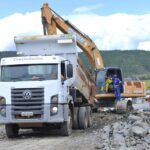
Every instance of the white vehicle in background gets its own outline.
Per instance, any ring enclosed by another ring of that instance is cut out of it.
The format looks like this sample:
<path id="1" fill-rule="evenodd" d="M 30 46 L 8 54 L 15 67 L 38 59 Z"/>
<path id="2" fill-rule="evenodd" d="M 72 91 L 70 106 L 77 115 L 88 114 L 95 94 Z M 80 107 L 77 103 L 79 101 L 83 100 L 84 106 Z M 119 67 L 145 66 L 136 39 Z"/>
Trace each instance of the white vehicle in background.
<path id="1" fill-rule="evenodd" d="M 132 105 L 134 110 L 137 111 L 142 111 L 140 112 L 146 111 L 150 111 L 150 104 L 147 100 L 146 102 L 146 99 L 142 98 L 134 98 L 132 101 Z"/>

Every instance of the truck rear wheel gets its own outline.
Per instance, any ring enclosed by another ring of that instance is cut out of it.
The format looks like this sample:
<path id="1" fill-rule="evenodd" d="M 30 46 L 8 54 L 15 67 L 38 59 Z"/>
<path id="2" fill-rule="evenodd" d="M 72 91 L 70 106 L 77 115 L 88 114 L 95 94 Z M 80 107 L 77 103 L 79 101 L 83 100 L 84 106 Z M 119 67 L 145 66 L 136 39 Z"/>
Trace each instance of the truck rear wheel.
<path id="1" fill-rule="evenodd" d="M 79 111 L 79 107 L 74 107 L 74 111 L 73 116 L 74 114 L 73 121 L 73 129 L 78 129 L 79 128 L 78 117 Z"/>
<path id="2" fill-rule="evenodd" d="M 92 110 L 90 106 L 87 106 L 87 110 L 88 122 L 88 127 L 91 127 L 92 125 Z"/>
<path id="3" fill-rule="evenodd" d="M 68 120 L 61 124 L 61 133 L 63 136 L 67 136 L 71 135 L 72 131 L 72 116 L 71 111 L 69 108 L 68 116 Z"/>
<path id="4" fill-rule="evenodd" d="M 18 133 L 19 129 L 17 125 L 13 124 L 6 124 L 5 126 L 6 134 L 8 138 L 14 138 L 18 136 Z"/>
<path id="5" fill-rule="evenodd" d="M 86 129 L 88 126 L 88 122 L 87 111 L 86 107 L 80 107 L 79 110 L 79 128 L 82 129 Z"/>

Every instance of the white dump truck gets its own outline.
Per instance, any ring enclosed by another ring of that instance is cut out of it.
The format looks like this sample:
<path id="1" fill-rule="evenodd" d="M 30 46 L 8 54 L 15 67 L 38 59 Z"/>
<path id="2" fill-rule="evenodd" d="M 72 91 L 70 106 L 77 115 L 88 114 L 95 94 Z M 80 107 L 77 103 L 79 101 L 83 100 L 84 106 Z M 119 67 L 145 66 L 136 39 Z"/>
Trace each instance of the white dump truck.
<path id="1" fill-rule="evenodd" d="M 18 56 L 14 57 L 5 58 L 1 59 L 1 67 L 0 96 L 0 123 L 5 125 L 7 136 L 10 138 L 17 136 L 20 128 L 30 128 L 38 130 L 42 128 L 59 129 L 62 135 L 71 135 L 72 128 L 77 129 L 84 129 L 92 125 L 91 114 L 91 107 L 94 102 L 94 87 L 94 83 L 92 78 L 89 73 L 85 70 L 80 61 L 78 57 L 77 49 L 76 44 L 76 40 L 75 36 L 66 34 L 66 35 L 37 36 L 23 37 L 15 37 L 15 42 L 17 50 Z"/>

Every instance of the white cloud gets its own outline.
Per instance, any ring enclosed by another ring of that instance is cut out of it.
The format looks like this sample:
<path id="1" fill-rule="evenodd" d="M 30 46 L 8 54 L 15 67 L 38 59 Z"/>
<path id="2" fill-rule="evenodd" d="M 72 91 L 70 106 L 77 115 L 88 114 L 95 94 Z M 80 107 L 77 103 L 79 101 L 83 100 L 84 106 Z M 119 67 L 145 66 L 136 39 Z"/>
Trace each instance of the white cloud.
<path id="1" fill-rule="evenodd" d="M 85 13 L 91 11 L 96 10 L 104 6 L 103 4 L 96 4 L 98 5 L 84 6 L 76 8 L 73 12 L 76 13 Z"/>
<path id="2" fill-rule="evenodd" d="M 133 49 L 143 49 L 150 50 L 150 32 L 149 28 L 150 24 L 150 14 L 140 15 L 118 14 L 114 14 L 107 16 L 101 16 L 94 14 L 73 14 L 69 16 L 65 16 L 65 19 L 66 18 L 72 22 L 75 26 L 85 33 L 94 40 L 100 50 L 128 49 L 128 50 Z M 0 19 L 0 51 L 11 50 L 15 50 L 15 46 L 13 40 L 14 36 L 21 35 L 42 35 L 43 33 L 42 29 L 43 30 L 41 22 L 41 17 L 40 12 L 34 12 L 30 13 L 22 14 L 17 13 L 12 15 L 5 18 Z"/>
<path id="3" fill-rule="evenodd" d="M 108 50 L 119 49 L 123 49 L 121 50 L 128 49 L 137 49 L 139 45 L 139 43 L 146 41 L 150 41 L 150 32 L 149 28 L 150 24 L 150 14 L 140 15 L 119 14 L 115 14 L 107 16 L 101 16 L 93 14 L 83 14 L 79 15 L 75 15 L 67 17 L 71 20 L 72 23 L 77 25 L 79 29 L 91 37 L 96 43 L 100 50 L 101 49 Z"/>
<path id="4" fill-rule="evenodd" d="M 138 49 L 143 50 L 149 50 L 150 52 L 150 41 L 143 41 L 145 42 L 140 42 L 138 46 Z"/>
<path id="5" fill-rule="evenodd" d="M 34 12 L 32 13 L 28 13 L 24 14 L 16 13 L 10 16 L 6 17 L 2 19 L 0 19 L 0 51 L 15 50 L 14 40 L 14 36 L 23 35 L 37 35 L 42 34 L 42 28 L 40 12 Z"/>

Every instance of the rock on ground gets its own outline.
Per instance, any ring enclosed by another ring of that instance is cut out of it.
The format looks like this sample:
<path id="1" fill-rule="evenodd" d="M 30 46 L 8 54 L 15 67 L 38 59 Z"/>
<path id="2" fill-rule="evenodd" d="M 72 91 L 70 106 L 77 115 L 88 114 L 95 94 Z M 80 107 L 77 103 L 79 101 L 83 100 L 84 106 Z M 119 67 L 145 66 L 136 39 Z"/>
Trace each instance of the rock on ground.
<path id="1" fill-rule="evenodd" d="M 106 135 L 105 134 L 106 130 L 105 128 L 101 129 L 102 134 L 101 137 L 101 141 L 103 144 L 103 148 L 100 149 L 105 149 L 126 150 L 146 150 L 150 149 L 150 130 L 149 117 L 142 115 L 144 114 L 141 114 L 137 115 L 130 115 L 127 120 L 123 122 L 121 121 L 116 122 L 109 126 L 107 126 L 107 136 L 109 131 L 109 136 L 108 139 Z M 108 140 L 105 139 L 107 138 Z"/>
<path id="2" fill-rule="evenodd" d="M 149 117 L 142 114 L 131 115 L 127 118 L 128 117 L 122 115 L 111 113 L 94 113 L 93 116 L 93 125 L 91 128 L 84 130 L 74 130 L 72 135 L 68 137 L 64 137 L 59 135 L 42 135 L 39 133 L 33 133 L 32 130 L 26 131 L 22 131 L 19 136 L 19 137 L 11 140 L 6 137 L 6 134 L 3 126 L 0 127 L 0 150 L 30 150 L 28 149 L 37 150 L 42 150 L 40 149 L 49 150 L 58 150 L 62 149 L 69 150 L 121 150 L 150 150 L 150 121 Z"/>

